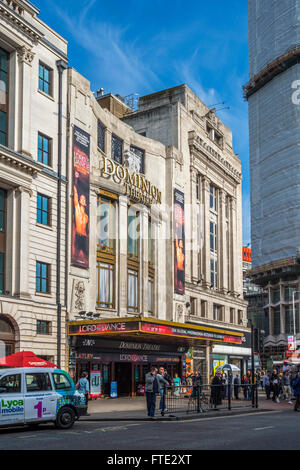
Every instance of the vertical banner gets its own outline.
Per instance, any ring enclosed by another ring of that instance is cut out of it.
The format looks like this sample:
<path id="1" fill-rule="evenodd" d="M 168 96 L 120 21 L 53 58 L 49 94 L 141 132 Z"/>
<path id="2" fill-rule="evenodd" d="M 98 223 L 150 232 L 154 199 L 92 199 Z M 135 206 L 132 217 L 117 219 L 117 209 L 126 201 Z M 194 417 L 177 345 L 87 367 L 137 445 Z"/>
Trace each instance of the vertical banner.
<path id="1" fill-rule="evenodd" d="M 90 397 L 93 398 L 101 397 L 101 375 L 100 371 L 91 371 L 90 374 Z"/>
<path id="2" fill-rule="evenodd" d="M 71 261 L 72 265 L 84 268 L 89 268 L 89 198 L 90 176 L 90 135 L 74 125 L 73 138 L 73 210 L 72 233 L 72 250 Z"/>
<path id="3" fill-rule="evenodd" d="M 185 242 L 184 219 L 184 194 L 180 191 L 174 188 L 174 238 L 175 236 L 174 245 L 174 283 L 175 293 L 181 294 L 185 294 Z"/>

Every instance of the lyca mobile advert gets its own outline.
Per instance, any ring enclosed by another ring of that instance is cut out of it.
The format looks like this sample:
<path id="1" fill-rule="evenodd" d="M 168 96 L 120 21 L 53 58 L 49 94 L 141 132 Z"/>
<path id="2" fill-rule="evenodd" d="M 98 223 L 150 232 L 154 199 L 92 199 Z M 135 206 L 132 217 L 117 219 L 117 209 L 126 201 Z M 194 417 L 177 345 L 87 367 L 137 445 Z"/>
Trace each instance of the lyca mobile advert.
<path id="1" fill-rule="evenodd" d="M 17 400 L 1 399 L 0 402 L 0 414 L 1 416 L 22 414 L 24 411 L 24 401 L 20 399 L 21 400 Z"/>

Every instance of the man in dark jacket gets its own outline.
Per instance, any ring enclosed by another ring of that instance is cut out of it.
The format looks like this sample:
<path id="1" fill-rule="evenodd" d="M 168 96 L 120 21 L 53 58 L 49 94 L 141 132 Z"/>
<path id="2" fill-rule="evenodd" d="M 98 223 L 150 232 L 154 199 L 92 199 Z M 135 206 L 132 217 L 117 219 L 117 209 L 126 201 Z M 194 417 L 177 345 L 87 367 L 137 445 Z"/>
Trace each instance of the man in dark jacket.
<path id="1" fill-rule="evenodd" d="M 220 377 L 220 373 L 218 372 L 217 372 L 212 381 L 211 386 L 211 401 L 215 408 L 220 404 L 222 403 L 221 396 L 222 381 Z"/>
<path id="2" fill-rule="evenodd" d="M 158 369 L 154 366 L 152 366 L 150 372 L 146 374 L 145 381 L 145 389 L 147 404 L 148 415 L 151 419 L 155 419 L 154 414 L 155 414 L 156 400 L 156 396 L 159 392 L 160 388 L 160 384 L 163 382 L 166 386 L 168 383 L 162 376 L 158 375 Z"/>
<path id="3" fill-rule="evenodd" d="M 276 369 L 274 369 L 272 374 L 270 378 L 271 389 L 273 393 L 273 395 L 272 400 L 278 402 L 276 403 L 280 403 L 279 397 L 280 383 L 280 379 Z"/>
<path id="4" fill-rule="evenodd" d="M 192 393 L 192 397 L 197 397 L 201 392 L 202 378 L 200 373 L 196 370 L 194 374 L 192 376 L 192 382 L 193 388 Z"/>
<path id="5" fill-rule="evenodd" d="M 236 400 L 239 400 L 239 396 L 240 386 L 241 382 L 240 381 L 239 374 L 236 374 L 236 377 L 234 379 L 234 395 Z"/>

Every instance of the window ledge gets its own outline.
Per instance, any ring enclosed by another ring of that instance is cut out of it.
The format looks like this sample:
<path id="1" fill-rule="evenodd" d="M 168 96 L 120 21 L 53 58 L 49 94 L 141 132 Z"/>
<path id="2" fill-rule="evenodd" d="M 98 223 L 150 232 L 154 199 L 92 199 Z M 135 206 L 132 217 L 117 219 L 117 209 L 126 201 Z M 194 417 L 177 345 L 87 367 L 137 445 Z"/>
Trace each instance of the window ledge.
<path id="1" fill-rule="evenodd" d="M 37 222 L 36 223 L 36 227 L 42 228 L 45 229 L 52 231 L 53 231 L 53 227 L 48 225 L 41 224 Z"/>
<path id="2" fill-rule="evenodd" d="M 38 90 L 38 94 L 39 93 L 43 96 L 49 99 L 54 102 L 55 102 L 54 98 L 50 95 L 44 92 L 38 88 L 37 92 Z"/>
<path id="3" fill-rule="evenodd" d="M 51 298 L 53 297 L 51 293 L 45 293 L 39 292 L 35 292 L 35 295 L 38 296 L 47 298 Z"/>

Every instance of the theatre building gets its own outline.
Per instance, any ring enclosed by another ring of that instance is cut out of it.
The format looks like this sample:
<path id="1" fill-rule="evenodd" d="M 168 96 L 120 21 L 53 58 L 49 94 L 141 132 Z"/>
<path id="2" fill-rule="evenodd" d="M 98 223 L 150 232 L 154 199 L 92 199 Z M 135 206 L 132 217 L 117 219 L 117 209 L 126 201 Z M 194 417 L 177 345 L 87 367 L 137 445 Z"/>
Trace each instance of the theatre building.
<path id="1" fill-rule="evenodd" d="M 96 371 L 100 372 L 102 380 L 101 395 L 110 395 L 110 383 L 116 381 L 117 385 L 118 395 L 134 395 L 139 394 L 140 387 L 145 383 L 145 375 L 152 365 L 158 366 L 164 366 L 173 378 L 176 371 L 180 377 L 186 376 L 186 354 L 192 346 L 203 351 L 206 355 L 209 351 L 209 344 L 227 344 L 241 346 L 243 334 L 218 328 L 210 328 L 178 323 L 143 317 L 130 318 L 126 317 L 113 320 L 79 321 L 69 322 L 69 372 L 74 376 L 86 371 L 90 374 Z"/>

